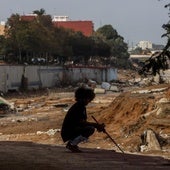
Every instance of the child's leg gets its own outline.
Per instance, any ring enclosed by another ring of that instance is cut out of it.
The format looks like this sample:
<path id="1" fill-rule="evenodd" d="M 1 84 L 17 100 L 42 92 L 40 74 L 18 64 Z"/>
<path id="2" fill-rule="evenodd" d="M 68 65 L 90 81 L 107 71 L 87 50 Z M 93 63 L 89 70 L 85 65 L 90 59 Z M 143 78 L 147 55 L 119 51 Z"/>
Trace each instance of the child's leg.
<path id="1" fill-rule="evenodd" d="M 84 137 L 88 138 L 90 136 L 94 133 L 95 129 L 93 126 L 86 126 L 86 127 L 82 129 L 81 135 Z"/>

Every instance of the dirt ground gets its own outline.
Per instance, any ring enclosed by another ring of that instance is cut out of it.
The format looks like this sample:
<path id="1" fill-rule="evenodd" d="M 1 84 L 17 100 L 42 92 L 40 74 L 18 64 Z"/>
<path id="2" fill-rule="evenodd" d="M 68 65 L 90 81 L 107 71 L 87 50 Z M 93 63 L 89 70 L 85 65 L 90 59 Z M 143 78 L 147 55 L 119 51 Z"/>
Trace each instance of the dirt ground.
<path id="1" fill-rule="evenodd" d="M 170 98 L 170 91 L 169 84 L 162 84 L 160 85 L 155 85 L 144 87 L 129 87 L 123 92 L 114 92 L 108 91 L 103 94 L 96 94 L 95 98 L 87 107 L 88 117 L 89 121 L 94 121 L 91 116 L 93 116 L 100 122 L 105 123 L 106 127 L 106 130 L 122 149 L 127 153 L 138 153 L 148 155 L 158 155 L 170 159 L 170 144 L 163 145 L 161 151 L 151 151 L 143 153 L 140 153 L 139 148 L 141 141 L 141 135 L 148 129 L 153 129 L 156 133 L 170 136 L 170 117 L 163 118 L 159 119 L 155 116 L 150 116 L 145 119 L 141 119 L 143 114 L 153 111 L 155 108 L 155 103 L 163 97 Z M 74 89 L 70 88 L 63 89 L 54 89 L 18 94 L 14 93 L 3 97 L 14 105 L 18 112 L 1 112 L 0 125 L 0 141 L 14 141 L 31 142 L 39 144 L 49 144 L 53 146 L 65 146 L 61 138 L 60 133 L 62 122 L 67 111 L 74 102 Z M 96 132 L 89 140 L 87 143 L 82 143 L 79 147 L 88 148 L 114 150 L 120 153 L 120 151 L 108 137 L 106 134 Z M 146 93 L 132 93 L 132 91 L 139 90 L 166 88 L 166 90 L 162 92 Z M 120 74 L 121 79 L 127 79 L 129 74 Z"/>

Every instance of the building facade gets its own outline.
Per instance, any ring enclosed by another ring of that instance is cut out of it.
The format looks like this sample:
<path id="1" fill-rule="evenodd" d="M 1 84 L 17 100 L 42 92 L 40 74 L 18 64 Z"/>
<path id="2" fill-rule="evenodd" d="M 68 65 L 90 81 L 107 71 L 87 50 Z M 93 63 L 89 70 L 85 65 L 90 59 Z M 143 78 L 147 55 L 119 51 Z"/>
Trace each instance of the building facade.
<path id="1" fill-rule="evenodd" d="M 93 34 L 94 30 L 94 25 L 92 21 L 71 21 L 68 16 L 54 16 L 52 20 L 52 21 L 54 25 L 54 26 L 59 27 L 64 27 L 62 28 L 70 29 L 77 32 L 82 32 L 83 34 L 83 35 L 87 36 L 91 36 Z"/>
<path id="2" fill-rule="evenodd" d="M 4 35 L 5 26 L 5 22 L 2 21 L 0 24 L 0 35 Z"/>
<path id="3" fill-rule="evenodd" d="M 82 32 L 82 34 L 86 36 L 90 36 L 92 35 L 94 31 L 94 27 L 92 21 L 53 21 L 54 26 L 57 27 L 62 27 L 68 29 L 70 29 L 76 32 Z"/>
<path id="4" fill-rule="evenodd" d="M 62 27 L 66 29 L 70 29 L 76 32 L 82 32 L 83 35 L 87 36 L 91 36 L 93 34 L 94 30 L 94 26 L 93 22 L 88 20 L 82 21 L 81 20 L 75 21 L 70 20 L 68 16 L 54 16 L 52 20 L 54 26 L 57 27 Z M 28 15 L 23 15 L 21 16 L 21 20 L 30 21 L 32 21 L 36 19 L 37 15 L 35 14 L 26 14 Z"/>
<path id="5" fill-rule="evenodd" d="M 143 50 L 148 49 L 152 49 L 153 48 L 153 44 L 151 42 L 147 41 L 140 41 L 137 46 L 143 49 Z"/>

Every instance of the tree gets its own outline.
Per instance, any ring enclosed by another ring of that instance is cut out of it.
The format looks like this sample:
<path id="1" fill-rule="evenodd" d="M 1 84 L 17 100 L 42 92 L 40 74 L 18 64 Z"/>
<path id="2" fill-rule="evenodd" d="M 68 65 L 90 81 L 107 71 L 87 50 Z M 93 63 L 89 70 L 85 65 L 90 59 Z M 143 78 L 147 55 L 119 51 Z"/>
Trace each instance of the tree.
<path id="1" fill-rule="evenodd" d="M 42 7 L 40 10 L 34 10 L 33 13 L 38 15 L 39 16 L 45 15 L 45 11 Z"/>
<path id="2" fill-rule="evenodd" d="M 4 52 L 5 38 L 3 35 L 0 35 L 0 54 L 3 54 Z"/>
<path id="3" fill-rule="evenodd" d="M 131 51 L 131 54 L 133 54 L 137 55 L 142 54 L 143 51 L 141 47 L 137 47 Z"/>
<path id="4" fill-rule="evenodd" d="M 3 49 L 4 50 L 0 49 L 6 56 L 7 61 L 24 64 L 22 63 L 26 63 L 31 64 L 32 59 L 39 60 L 37 59 L 41 58 L 45 59 L 46 63 L 50 62 L 51 63 L 55 61 L 62 65 L 68 61 L 72 61 L 77 64 L 89 64 L 89 61 L 99 61 L 100 65 L 112 65 L 116 66 L 121 65 L 127 65 L 127 60 L 128 56 L 127 49 L 127 45 L 124 40 L 111 25 L 106 25 L 100 28 L 95 32 L 93 36 L 89 37 L 84 36 L 81 32 L 75 32 L 72 30 L 59 27 L 54 27 L 52 20 L 50 15 L 46 15 L 44 9 L 32 11 L 36 15 L 30 20 L 24 20 L 24 18 L 18 14 L 12 14 L 6 23 L 5 38 L 2 45 Z"/>
<path id="5" fill-rule="evenodd" d="M 102 36 L 100 37 L 102 37 L 106 40 L 116 39 L 119 35 L 118 34 L 116 30 L 110 25 L 104 25 L 104 26 L 99 28 L 97 31 L 98 34 Z"/>
<path id="6" fill-rule="evenodd" d="M 104 25 L 103 27 L 99 28 L 96 32 L 96 36 L 97 36 L 104 42 L 102 43 L 106 43 L 110 49 L 110 52 L 106 54 L 109 54 L 108 59 L 110 64 L 114 64 L 112 65 L 117 66 L 123 67 L 121 66 L 127 66 L 127 61 L 129 57 L 128 51 L 128 47 L 126 43 L 124 41 L 123 37 L 119 35 L 115 29 L 110 25 Z M 106 46 L 106 45 L 104 46 L 108 49 Z"/>
<path id="7" fill-rule="evenodd" d="M 16 14 L 11 15 L 11 16 L 8 20 L 6 26 L 6 33 L 5 37 L 7 37 L 6 40 L 6 50 L 7 58 L 13 61 L 22 63 L 26 62 L 30 62 L 32 58 L 37 58 L 42 57 L 47 59 L 49 55 L 52 50 L 52 43 L 54 39 L 53 36 L 53 27 L 51 17 L 48 15 L 42 15 L 44 12 L 43 9 L 35 19 L 31 21 L 23 20 L 21 19 L 20 15 Z"/>
<path id="8" fill-rule="evenodd" d="M 26 27 L 26 25 L 22 24 L 21 25 L 20 18 L 19 14 L 12 14 L 10 18 L 8 20 L 6 26 L 5 32 L 6 42 L 6 49 L 5 49 L 7 57 L 10 61 L 20 61 L 21 59 L 21 49 L 23 44 L 22 43 L 23 38 L 20 38 L 21 33 L 22 35 L 22 31 L 21 27 Z M 10 55 L 10 59 L 9 57 Z"/>
<path id="9" fill-rule="evenodd" d="M 74 56 L 74 62 L 76 63 L 87 64 L 89 59 L 92 54 L 92 49 L 94 45 L 94 43 L 92 39 L 83 35 L 81 32 L 75 32 L 70 38 L 70 44 L 72 47 L 73 52 Z"/>

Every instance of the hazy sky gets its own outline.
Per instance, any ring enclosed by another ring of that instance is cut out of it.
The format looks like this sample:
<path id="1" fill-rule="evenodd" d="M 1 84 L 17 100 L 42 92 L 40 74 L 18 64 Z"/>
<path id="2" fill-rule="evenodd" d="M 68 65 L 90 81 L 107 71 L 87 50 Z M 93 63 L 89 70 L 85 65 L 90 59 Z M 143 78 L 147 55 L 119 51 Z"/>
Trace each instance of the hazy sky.
<path id="1" fill-rule="evenodd" d="M 166 38 L 161 38 L 161 35 L 166 32 L 161 26 L 169 21 L 168 13 L 168 9 L 164 8 L 165 4 L 169 3 L 170 0 L 116 0 L 1 0 L 0 11 L 0 21 L 6 21 L 11 15 L 17 13 L 21 15 L 31 13 L 35 10 L 39 10 L 42 8 L 45 10 L 46 14 L 55 15 L 67 15 L 72 20 L 93 20 L 95 30 L 100 27 L 107 24 L 112 24 L 113 28 L 117 30 L 118 34 L 124 37 L 125 41 L 130 45 L 134 45 L 141 40 L 146 40 L 156 44 L 166 44 Z"/>

